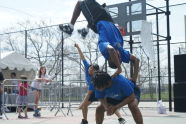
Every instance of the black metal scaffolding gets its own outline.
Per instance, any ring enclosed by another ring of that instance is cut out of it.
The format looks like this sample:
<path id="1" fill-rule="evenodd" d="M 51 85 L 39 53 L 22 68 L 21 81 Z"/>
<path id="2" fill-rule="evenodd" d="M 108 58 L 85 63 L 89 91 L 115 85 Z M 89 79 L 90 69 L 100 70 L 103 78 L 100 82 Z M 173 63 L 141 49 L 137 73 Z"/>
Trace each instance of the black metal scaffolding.
<path id="1" fill-rule="evenodd" d="M 161 84 L 160 80 L 161 76 L 160 69 L 160 55 L 159 46 L 160 38 L 164 38 L 160 40 L 163 41 L 161 40 L 167 41 L 167 45 L 168 67 L 168 79 L 169 95 L 169 111 L 172 111 L 172 93 L 171 72 L 171 61 L 170 44 L 171 37 L 170 34 L 170 22 L 169 15 L 170 17 L 169 4 L 169 0 L 165 0 L 166 2 L 166 11 L 163 10 L 157 7 L 155 7 L 149 4 L 146 4 L 152 7 L 157 11 L 154 13 L 147 14 L 147 16 L 155 15 L 156 17 L 156 34 L 152 34 L 155 35 L 156 35 L 157 41 L 157 51 L 158 67 L 158 98 L 159 100 L 163 99 L 161 97 Z M 161 36 L 159 31 L 159 17 L 158 15 L 160 14 L 165 14 L 167 19 L 166 18 L 167 30 L 167 36 Z"/>
<path id="2" fill-rule="evenodd" d="M 156 7 L 147 3 L 146 0 L 129 0 L 129 2 L 118 4 L 108 6 L 108 8 L 110 8 L 111 9 L 115 7 L 118 8 L 118 12 L 110 11 L 113 16 L 114 21 L 120 25 L 121 26 L 125 27 L 127 30 L 127 36 L 129 36 L 129 40 L 130 52 L 133 53 L 133 44 L 138 44 L 139 42 L 137 43 L 133 41 L 133 35 L 137 35 L 141 32 L 137 31 L 135 31 L 133 32 L 132 28 L 133 26 L 132 21 L 145 20 L 147 16 L 155 16 L 156 18 L 156 33 L 153 33 L 154 36 L 156 36 L 157 49 L 157 53 L 158 71 L 158 100 L 160 100 L 162 99 L 161 94 L 161 79 L 160 60 L 160 41 L 167 41 L 167 45 L 168 69 L 168 75 L 169 103 L 169 111 L 172 111 L 172 95 L 171 90 L 172 92 L 171 79 L 171 63 L 170 44 L 171 37 L 170 34 L 170 22 L 169 15 L 170 17 L 169 4 L 169 0 L 165 0 L 166 8 L 166 10 L 161 9 L 161 7 Z M 161 14 L 165 14 L 166 18 L 167 36 L 164 36 L 160 35 L 159 26 L 159 15 Z M 135 4 L 141 4 L 141 10 L 142 12 L 140 14 L 132 15 L 132 5 Z M 148 10 L 146 6 L 153 8 L 149 10 L 155 10 L 155 12 L 150 13 L 146 13 L 147 11 Z M 133 73 L 133 69 L 131 64 L 130 69 L 130 75 L 131 77 Z M 120 12 L 122 11 L 128 11 L 128 15 L 126 14 L 127 12 Z M 127 24 L 128 22 L 128 26 Z"/>
<path id="3" fill-rule="evenodd" d="M 159 48 L 160 50 L 159 46 L 160 46 L 159 42 L 162 41 L 167 41 L 167 45 L 168 67 L 168 81 L 169 97 L 169 111 L 172 111 L 172 91 L 171 74 L 171 61 L 170 44 L 171 37 L 170 34 L 170 21 L 169 17 L 170 15 L 169 4 L 169 0 L 165 0 L 166 4 L 166 11 L 162 10 L 163 9 L 154 6 L 147 3 L 146 4 L 146 5 L 151 7 L 157 12 L 153 13 L 149 13 L 145 15 L 147 16 L 151 16 L 155 15 L 156 17 L 156 34 L 152 34 L 156 36 L 157 48 L 157 53 L 158 69 L 158 99 L 160 100 L 162 99 L 161 94 L 161 85 L 160 78 L 161 80 L 160 65 L 160 53 Z M 159 14 L 165 14 L 166 16 L 166 23 L 167 25 L 166 24 L 167 30 L 167 36 L 164 36 L 160 35 L 159 26 Z M 130 43 L 130 50 L 132 54 L 132 48 L 133 50 L 132 43 L 133 45 L 132 35 L 130 35 L 130 40 L 129 45 Z M 130 23 L 131 27 L 133 26 Z M 131 2 L 131 0 L 128 1 Z"/>

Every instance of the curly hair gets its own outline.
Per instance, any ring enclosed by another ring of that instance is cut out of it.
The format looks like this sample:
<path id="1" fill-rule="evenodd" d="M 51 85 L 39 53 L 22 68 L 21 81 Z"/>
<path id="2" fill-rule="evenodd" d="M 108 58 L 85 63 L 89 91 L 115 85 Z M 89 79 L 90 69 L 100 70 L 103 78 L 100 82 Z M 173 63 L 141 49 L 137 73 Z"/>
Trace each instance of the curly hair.
<path id="1" fill-rule="evenodd" d="M 93 83 L 95 88 L 99 89 L 102 88 L 103 88 L 109 85 L 109 81 L 111 81 L 111 76 L 105 72 L 103 71 L 99 71 L 95 72 L 92 78 Z"/>

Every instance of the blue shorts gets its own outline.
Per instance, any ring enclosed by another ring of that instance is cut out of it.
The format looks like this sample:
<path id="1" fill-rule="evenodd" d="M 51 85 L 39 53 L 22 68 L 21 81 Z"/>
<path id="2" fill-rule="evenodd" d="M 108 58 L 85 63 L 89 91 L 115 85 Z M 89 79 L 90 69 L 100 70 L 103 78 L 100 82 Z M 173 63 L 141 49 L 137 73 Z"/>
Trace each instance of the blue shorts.
<path id="1" fill-rule="evenodd" d="M 128 62 L 130 57 L 128 56 L 130 56 L 129 52 L 123 49 L 123 39 L 121 35 L 121 34 L 117 28 L 113 23 L 106 21 L 99 21 L 96 25 L 98 31 L 99 37 L 98 46 L 100 51 L 104 57 L 104 58 L 108 60 L 109 58 L 109 54 L 107 49 L 108 45 L 110 45 L 114 48 L 120 52 L 121 58 L 121 59 L 124 63 L 125 61 Z M 118 49 L 118 45 L 117 45 L 118 43 L 120 47 Z"/>
<path id="2" fill-rule="evenodd" d="M 138 88 L 135 84 L 134 89 L 135 98 L 139 101 L 137 102 L 140 102 L 140 95 L 141 93 L 139 87 Z M 125 98 L 121 100 L 116 100 L 111 98 L 107 98 L 107 102 L 112 105 L 116 105 L 122 102 Z"/>
<path id="3" fill-rule="evenodd" d="M 129 51 L 124 50 L 126 49 L 120 48 L 115 49 L 118 50 L 120 55 L 120 60 L 125 63 L 129 63 L 130 59 L 130 55 Z M 111 45 L 107 42 L 100 42 L 98 45 L 98 46 L 100 50 L 100 51 L 104 57 L 104 58 L 108 60 L 109 58 L 109 54 L 107 48 L 108 45 Z"/>

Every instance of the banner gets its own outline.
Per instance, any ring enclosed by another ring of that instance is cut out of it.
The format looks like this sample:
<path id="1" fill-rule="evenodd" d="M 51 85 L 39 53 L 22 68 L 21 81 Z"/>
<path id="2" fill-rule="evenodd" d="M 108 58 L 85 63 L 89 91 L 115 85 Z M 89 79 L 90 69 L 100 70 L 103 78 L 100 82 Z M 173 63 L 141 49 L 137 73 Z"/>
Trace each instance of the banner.
<path id="1" fill-rule="evenodd" d="M 153 45 L 152 32 L 152 23 L 148 22 L 143 20 L 142 23 L 141 32 L 140 34 L 141 42 L 142 50 L 143 48 L 145 53 L 149 58 L 152 63 L 153 61 L 153 67 L 155 64 L 155 54 Z"/>

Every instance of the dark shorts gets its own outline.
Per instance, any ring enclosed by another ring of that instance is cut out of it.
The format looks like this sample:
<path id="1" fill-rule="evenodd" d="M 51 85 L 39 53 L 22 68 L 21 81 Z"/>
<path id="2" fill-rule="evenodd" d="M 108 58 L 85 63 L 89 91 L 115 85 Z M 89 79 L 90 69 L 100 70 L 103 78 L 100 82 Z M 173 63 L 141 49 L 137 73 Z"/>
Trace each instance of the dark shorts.
<path id="1" fill-rule="evenodd" d="M 20 92 L 17 90 L 13 90 L 12 93 L 18 94 Z"/>
<path id="2" fill-rule="evenodd" d="M 88 101 L 92 102 L 97 101 L 99 100 L 95 97 L 95 92 L 93 92 L 90 97 Z"/>
<path id="3" fill-rule="evenodd" d="M 3 96 L 4 95 L 0 94 L 0 109 L 1 111 L 2 100 Z"/>
<path id="4" fill-rule="evenodd" d="M 111 98 L 107 98 L 107 103 L 111 104 L 112 105 L 116 105 L 122 102 L 124 100 L 116 100 Z"/>
<path id="5" fill-rule="evenodd" d="M 139 103 L 140 101 L 140 96 L 141 92 L 139 87 L 135 86 L 134 87 L 134 91 L 135 97 L 138 101 Z M 116 105 L 122 102 L 125 98 L 122 100 L 116 100 L 111 98 L 107 98 L 107 103 L 111 104 L 112 105 Z"/>
<path id="6" fill-rule="evenodd" d="M 41 89 L 36 89 L 38 88 L 31 87 L 32 91 L 36 91 L 34 90 L 41 92 Z"/>

